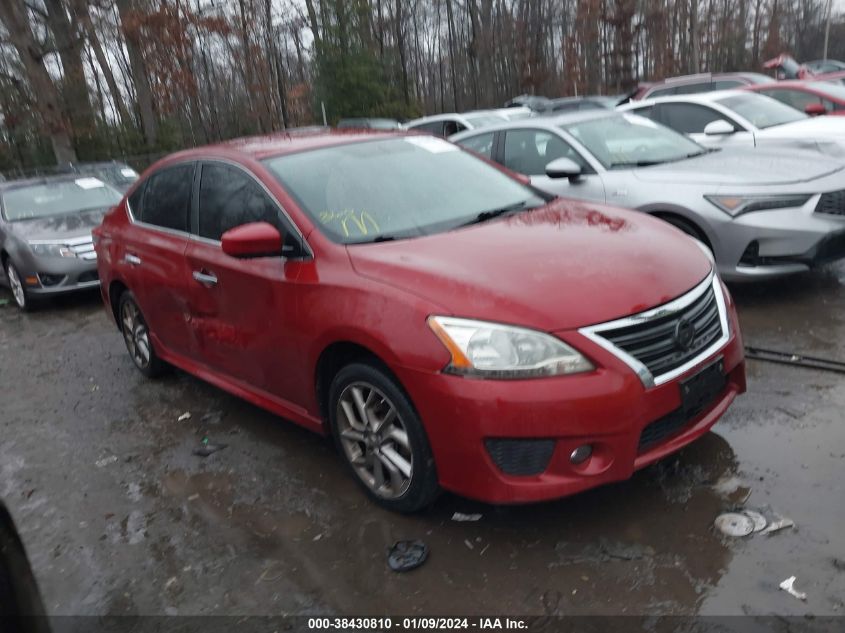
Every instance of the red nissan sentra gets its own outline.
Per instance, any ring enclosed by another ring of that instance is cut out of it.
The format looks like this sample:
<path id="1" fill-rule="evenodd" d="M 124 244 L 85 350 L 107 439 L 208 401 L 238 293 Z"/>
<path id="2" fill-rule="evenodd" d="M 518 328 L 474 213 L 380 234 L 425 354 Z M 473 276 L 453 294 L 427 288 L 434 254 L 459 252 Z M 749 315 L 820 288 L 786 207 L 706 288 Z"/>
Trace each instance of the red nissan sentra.
<path id="1" fill-rule="evenodd" d="M 389 509 L 412 512 L 430 503 L 441 488 L 488 502 L 517 503 L 557 498 L 620 479 L 675 451 L 707 432 L 745 387 L 743 349 L 734 305 L 703 246 L 657 218 L 604 205 L 546 198 L 513 175 L 442 139 L 394 133 L 321 132 L 239 140 L 175 154 L 152 166 L 94 233 L 103 297 L 124 338 L 132 360 L 149 377 L 171 364 L 314 431 L 332 434 L 352 473 L 370 496 Z"/>

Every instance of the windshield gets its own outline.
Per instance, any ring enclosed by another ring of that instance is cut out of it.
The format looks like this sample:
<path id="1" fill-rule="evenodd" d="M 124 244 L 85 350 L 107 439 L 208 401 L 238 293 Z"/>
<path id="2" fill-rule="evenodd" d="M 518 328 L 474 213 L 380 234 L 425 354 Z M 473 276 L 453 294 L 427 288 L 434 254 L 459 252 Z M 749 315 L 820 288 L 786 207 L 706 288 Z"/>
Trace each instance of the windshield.
<path id="1" fill-rule="evenodd" d="M 72 214 L 82 211 L 110 207 L 120 203 L 121 195 L 98 179 L 90 177 L 82 177 L 75 180 L 54 182 L 18 187 L 2 192 L 2 207 L 5 218 L 10 222 L 14 221 Z"/>
<path id="2" fill-rule="evenodd" d="M 543 201 L 530 190 L 492 166 L 442 139 L 426 136 L 409 136 L 347 144 L 268 159 L 264 162 L 281 183 L 294 197 L 300 206 L 332 240 L 346 244 L 420 236 L 449 230 L 472 221 L 481 214 L 512 207 L 519 209 L 541 205 Z"/>
<path id="3" fill-rule="evenodd" d="M 841 101 L 845 101 L 845 85 L 826 82 L 810 82 L 806 84 L 808 87 L 833 98 Z"/>
<path id="4" fill-rule="evenodd" d="M 753 126 L 759 129 L 764 129 L 801 120 L 807 118 L 805 114 L 772 98 L 762 95 L 749 93 L 744 95 L 733 96 L 721 99 L 717 102 L 749 121 Z"/>
<path id="5" fill-rule="evenodd" d="M 653 165 L 680 160 L 705 153 L 705 149 L 681 134 L 645 118 L 630 114 L 625 114 L 566 124 L 561 127 L 572 135 L 608 169 Z"/>

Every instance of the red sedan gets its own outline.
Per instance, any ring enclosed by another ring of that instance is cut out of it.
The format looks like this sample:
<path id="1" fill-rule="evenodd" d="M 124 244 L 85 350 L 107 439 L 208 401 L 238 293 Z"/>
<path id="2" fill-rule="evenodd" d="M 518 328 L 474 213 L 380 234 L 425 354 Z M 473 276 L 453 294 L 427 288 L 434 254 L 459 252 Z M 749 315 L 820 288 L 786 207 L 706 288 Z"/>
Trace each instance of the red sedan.
<path id="1" fill-rule="evenodd" d="M 828 114 L 837 115 L 845 115 L 845 86 L 834 82 L 817 80 L 809 81 L 794 80 L 796 81 L 781 81 L 776 83 L 755 85 L 745 88 L 771 97 L 795 109 L 812 116 Z"/>
<path id="2" fill-rule="evenodd" d="M 414 511 L 429 504 L 441 488 L 489 502 L 511 503 L 553 499 L 624 478 L 705 434 L 745 387 L 743 349 L 734 305 L 703 246 L 661 221 L 632 211 L 545 197 L 509 173 L 442 139 L 393 133 L 320 133 L 239 140 L 171 155 L 150 168 L 95 232 L 103 298 L 137 367 L 150 377 L 171 364 L 316 432 L 332 434 L 350 470 L 371 497 L 394 511 Z"/>

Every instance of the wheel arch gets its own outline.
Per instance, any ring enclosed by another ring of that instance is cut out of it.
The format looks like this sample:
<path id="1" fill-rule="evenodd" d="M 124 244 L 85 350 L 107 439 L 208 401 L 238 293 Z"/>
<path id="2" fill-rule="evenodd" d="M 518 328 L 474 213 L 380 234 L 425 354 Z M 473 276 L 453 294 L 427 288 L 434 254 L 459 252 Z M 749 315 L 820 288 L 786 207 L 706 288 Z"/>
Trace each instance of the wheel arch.
<path id="1" fill-rule="evenodd" d="M 107 294 L 110 309 L 116 325 L 119 330 L 121 329 L 120 320 L 118 313 L 119 309 L 120 298 L 125 291 L 128 290 L 128 286 L 120 279 L 114 279 L 109 284 Z"/>
<path id="2" fill-rule="evenodd" d="M 713 251 L 713 243 L 709 235 L 708 231 L 697 217 L 693 217 L 686 209 L 668 204 L 663 205 L 652 205 L 638 209 L 652 216 L 672 224 L 672 219 L 677 219 L 688 225 L 697 232 L 697 238 Z"/>

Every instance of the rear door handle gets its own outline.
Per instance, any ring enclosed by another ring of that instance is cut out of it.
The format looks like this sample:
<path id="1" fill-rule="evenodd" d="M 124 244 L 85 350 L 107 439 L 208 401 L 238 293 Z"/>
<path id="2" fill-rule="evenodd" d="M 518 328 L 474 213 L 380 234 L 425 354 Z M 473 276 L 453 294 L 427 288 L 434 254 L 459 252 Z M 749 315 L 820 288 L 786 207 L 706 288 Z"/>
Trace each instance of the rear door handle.
<path id="1" fill-rule="evenodd" d="M 193 278 L 199 283 L 207 287 L 216 286 L 218 282 L 217 278 L 214 274 L 202 271 L 193 271 Z"/>
<path id="2" fill-rule="evenodd" d="M 129 264 L 134 266 L 141 265 L 142 261 L 139 257 L 135 255 L 130 253 L 126 253 L 124 257 L 124 261 Z"/>

